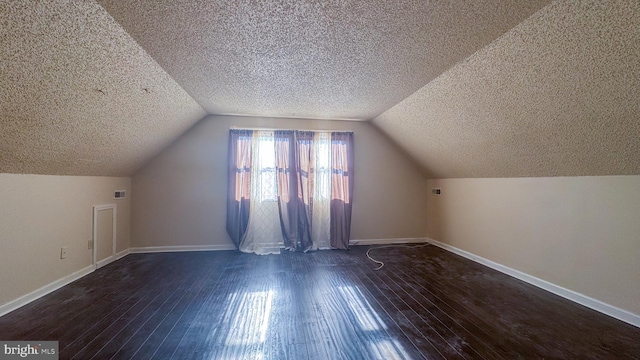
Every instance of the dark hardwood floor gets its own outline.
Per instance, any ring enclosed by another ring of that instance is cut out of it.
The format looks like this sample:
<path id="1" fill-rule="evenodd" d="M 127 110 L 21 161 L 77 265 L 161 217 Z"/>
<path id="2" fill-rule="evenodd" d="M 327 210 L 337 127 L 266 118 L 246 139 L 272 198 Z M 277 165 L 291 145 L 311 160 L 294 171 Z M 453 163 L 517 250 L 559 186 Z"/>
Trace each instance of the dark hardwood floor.
<path id="1" fill-rule="evenodd" d="M 371 255 L 387 263 L 380 271 L 372 271 L 377 266 L 365 257 L 368 246 L 355 247 L 348 251 L 323 251 L 305 254 L 284 252 L 280 255 L 260 256 L 230 251 L 178 253 L 132 254 L 44 297 L 0 318 L 0 340 L 59 340 L 61 359 L 459 359 L 640 359 L 640 329 L 606 316 L 468 260 L 430 245 L 416 248 L 388 248 L 372 250 Z"/>

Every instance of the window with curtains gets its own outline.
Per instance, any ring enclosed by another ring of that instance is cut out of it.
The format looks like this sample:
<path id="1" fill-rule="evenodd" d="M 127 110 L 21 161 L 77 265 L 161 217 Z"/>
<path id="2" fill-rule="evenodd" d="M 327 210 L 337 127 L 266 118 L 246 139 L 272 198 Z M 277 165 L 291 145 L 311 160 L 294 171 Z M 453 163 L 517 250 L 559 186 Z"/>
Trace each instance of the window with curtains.
<path id="1" fill-rule="evenodd" d="M 229 194 L 227 206 L 227 231 L 240 251 L 262 254 L 279 253 L 281 247 L 291 250 L 305 251 L 332 248 L 347 249 L 349 240 L 353 187 L 353 132 L 320 132 L 289 130 L 255 130 L 231 129 L 229 136 Z"/>
<path id="2" fill-rule="evenodd" d="M 276 171 L 275 160 L 275 148 L 273 136 L 266 136 L 258 136 L 257 141 L 259 142 L 258 149 L 260 155 L 259 170 L 258 174 L 259 178 L 259 191 L 258 195 L 261 201 L 277 201 Z"/>

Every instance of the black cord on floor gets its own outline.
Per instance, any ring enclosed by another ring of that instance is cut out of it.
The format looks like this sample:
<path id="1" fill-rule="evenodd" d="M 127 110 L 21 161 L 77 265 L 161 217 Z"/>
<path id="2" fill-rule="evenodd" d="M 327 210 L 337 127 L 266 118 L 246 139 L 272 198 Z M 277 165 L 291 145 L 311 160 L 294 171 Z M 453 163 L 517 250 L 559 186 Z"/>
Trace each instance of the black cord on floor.
<path id="1" fill-rule="evenodd" d="M 405 248 L 418 248 L 427 246 L 430 243 L 425 243 L 423 244 L 399 244 L 387 245 L 372 247 L 367 250 L 366 255 L 368 259 L 380 265 L 376 268 L 372 270 L 376 271 L 379 270 L 385 265 L 383 261 L 377 260 L 370 256 L 370 254 L 369 254 L 371 250 L 379 249 L 396 247 Z"/>

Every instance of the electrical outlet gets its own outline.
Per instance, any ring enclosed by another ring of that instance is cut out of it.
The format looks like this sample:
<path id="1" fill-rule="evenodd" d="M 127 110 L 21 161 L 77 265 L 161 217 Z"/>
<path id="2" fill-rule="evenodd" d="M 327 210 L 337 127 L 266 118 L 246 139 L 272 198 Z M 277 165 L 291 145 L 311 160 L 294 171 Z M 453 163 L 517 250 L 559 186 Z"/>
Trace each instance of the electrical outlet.
<path id="1" fill-rule="evenodd" d="M 93 244 L 93 240 L 88 240 L 88 249 L 91 250 L 92 250 L 94 245 Z"/>
<path id="2" fill-rule="evenodd" d="M 68 247 L 64 246 L 61 248 L 60 255 L 60 259 L 65 259 L 67 256 L 67 248 Z"/>

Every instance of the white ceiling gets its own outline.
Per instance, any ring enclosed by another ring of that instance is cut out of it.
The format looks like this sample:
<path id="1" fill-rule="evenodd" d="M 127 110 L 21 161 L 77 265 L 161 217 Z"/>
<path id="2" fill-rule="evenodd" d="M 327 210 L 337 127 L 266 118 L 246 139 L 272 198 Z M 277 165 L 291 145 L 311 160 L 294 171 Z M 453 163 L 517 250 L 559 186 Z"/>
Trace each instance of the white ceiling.
<path id="1" fill-rule="evenodd" d="M 610 175 L 640 175 L 640 1 L 555 1 L 496 40 L 375 119 L 373 123 L 395 140 L 435 178 L 456 177 L 524 177 Z"/>
<path id="2" fill-rule="evenodd" d="M 113 0 L 59 1 L 17 0 L 0 4 L 0 172 L 81 175 L 130 175 L 207 113 L 308 118 L 370 120 L 419 163 L 431 177 L 481 177 L 640 174 L 640 131 L 639 84 L 640 4 L 637 0 L 615 1 L 486 0 L 466 1 L 346 1 L 278 0 L 255 2 L 200 0 L 160 1 Z"/>
<path id="3" fill-rule="evenodd" d="M 447 69 L 489 43 L 549 2 L 545 0 L 410 1 L 406 0 L 382 1 L 339 0 L 211 1 L 183 0 L 176 1 L 98 0 L 101 4 L 146 51 L 200 104 L 210 113 L 309 118 L 354 119 L 367 120 L 375 117 L 417 90 Z"/>
<path id="4" fill-rule="evenodd" d="M 51 1 L 14 0 L 0 2 L 0 172 L 15 173 L 128 176 L 207 113 L 113 20 L 98 3 L 90 1 Z"/>

